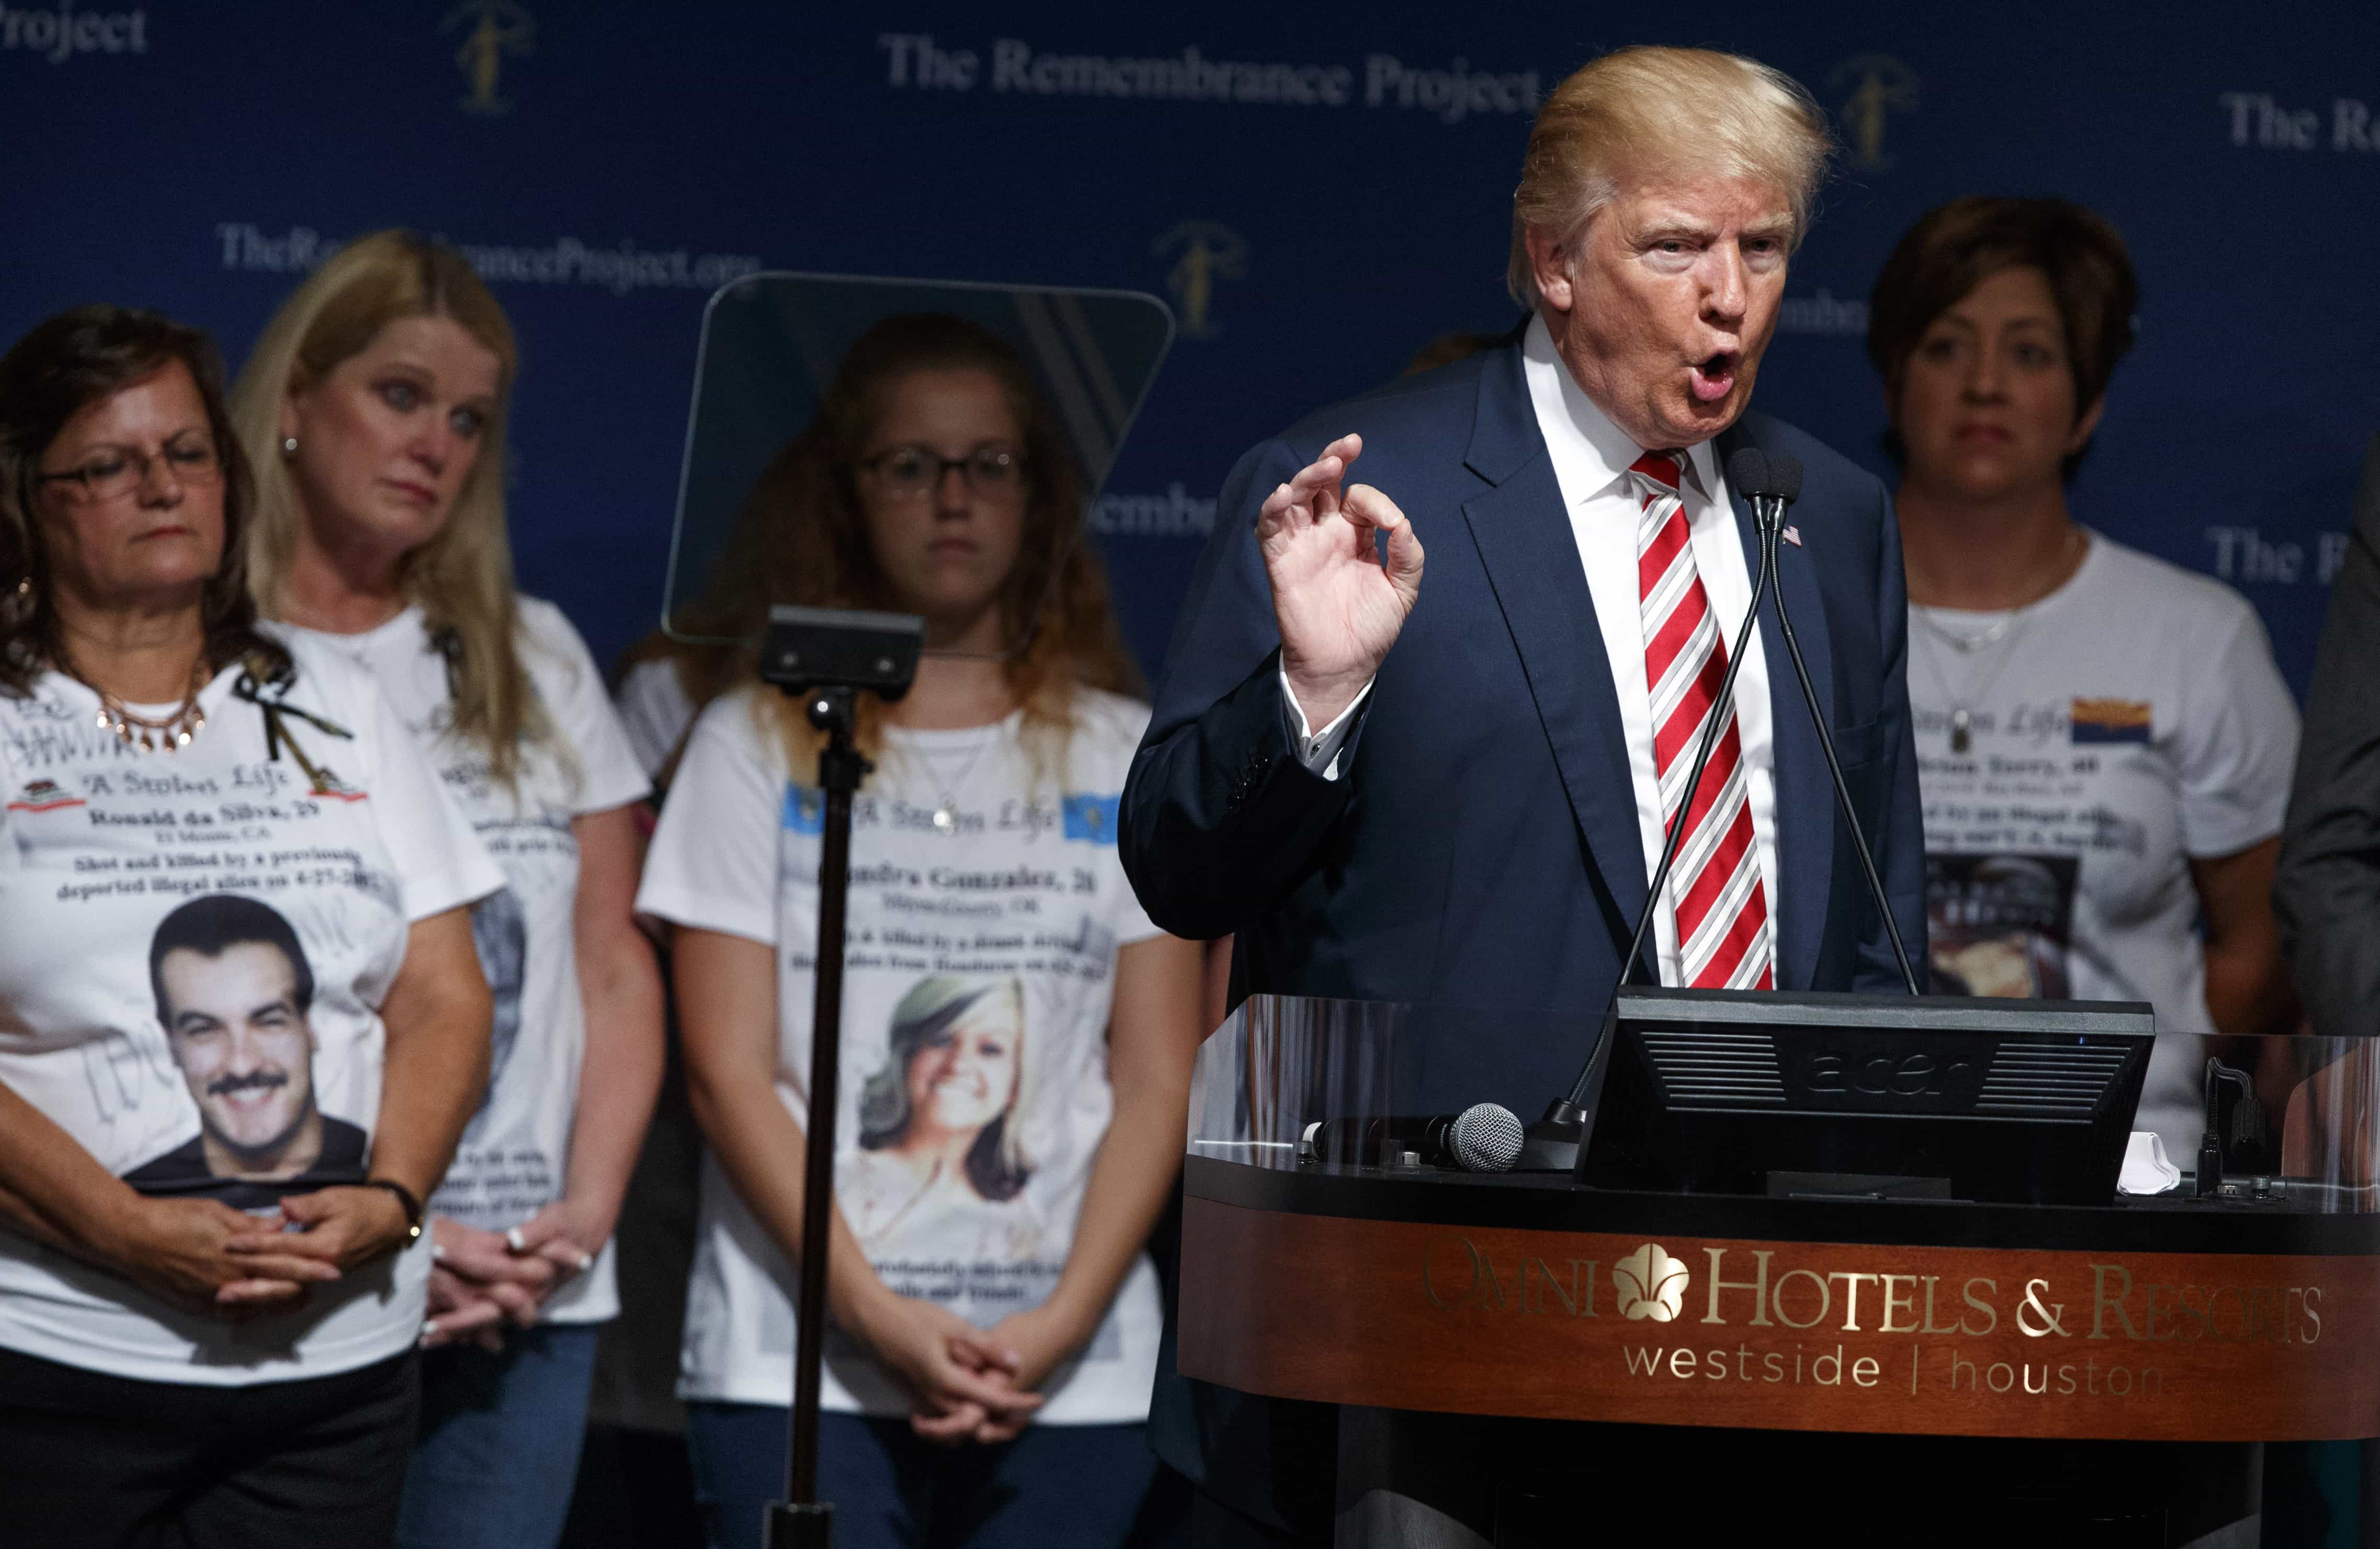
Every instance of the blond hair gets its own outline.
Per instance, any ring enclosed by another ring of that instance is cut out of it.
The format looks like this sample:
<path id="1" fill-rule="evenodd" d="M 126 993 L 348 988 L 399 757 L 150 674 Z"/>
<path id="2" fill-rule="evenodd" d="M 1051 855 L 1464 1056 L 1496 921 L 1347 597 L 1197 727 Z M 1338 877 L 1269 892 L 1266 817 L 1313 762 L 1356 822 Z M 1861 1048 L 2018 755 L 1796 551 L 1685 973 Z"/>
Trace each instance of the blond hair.
<path id="1" fill-rule="evenodd" d="M 401 561 L 401 583 L 450 663 L 453 732 L 484 747 L 499 781 L 515 782 L 524 743 L 544 741 L 553 731 L 521 658 L 519 612 L 504 504 L 505 427 L 518 350 L 499 303 L 459 252 L 410 231 L 386 229 L 357 239 L 336 252 L 281 305 L 239 373 L 232 393 L 232 421 L 256 478 L 255 518 L 247 533 L 249 584 L 261 612 L 275 618 L 285 615 L 285 584 L 302 515 L 281 446 L 280 417 L 287 396 L 320 382 L 338 365 L 367 348 L 389 321 L 416 317 L 449 318 L 496 356 L 500 363 L 497 397 L 481 436 L 479 455 L 442 532 Z"/>
<path id="2" fill-rule="evenodd" d="M 1618 194 L 1622 178 L 1703 174 L 1752 179 L 1773 187 L 1790 200 L 1797 246 L 1810 224 L 1812 207 L 1834 148 L 1823 111 L 1803 87 L 1782 72 L 1742 56 L 1706 50 L 1638 46 L 1606 54 L 1577 70 L 1555 88 L 1538 111 L 1524 155 L 1521 182 L 1515 191 L 1507 283 L 1514 300 L 1534 310 L 1540 299 L 1526 243 L 1531 227 L 1550 232 L 1565 244 L 1573 240 L 1595 212 Z"/>

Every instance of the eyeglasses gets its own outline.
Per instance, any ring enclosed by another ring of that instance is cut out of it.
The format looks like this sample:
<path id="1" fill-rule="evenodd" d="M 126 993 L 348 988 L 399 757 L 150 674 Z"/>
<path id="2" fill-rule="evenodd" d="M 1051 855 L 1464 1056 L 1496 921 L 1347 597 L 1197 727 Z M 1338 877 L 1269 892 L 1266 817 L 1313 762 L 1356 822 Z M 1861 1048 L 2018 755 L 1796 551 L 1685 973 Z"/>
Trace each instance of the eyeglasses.
<path id="1" fill-rule="evenodd" d="M 1024 476 L 1022 454 L 1000 447 L 980 447 L 961 457 L 945 457 L 922 446 L 903 446 L 877 454 L 860 465 L 897 500 L 921 499 L 939 488 L 945 474 L 958 469 L 970 491 L 981 497 L 1011 496 L 1021 488 Z"/>
<path id="2" fill-rule="evenodd" d="M 154 461 L 150 454 L 129 448 L 108 448 L 75 468 L 39 475 L 38 483 L 72 481 L 80 484 L 87 499 L 96 502 L 111 502 L 129 495 L 146 484 Z M 218 447 L 212 439 L 176 442 L 164 450 L 163 457 L 176 478 L 195 483 L 209 483 L 222 477 L 223 464 Z"/>

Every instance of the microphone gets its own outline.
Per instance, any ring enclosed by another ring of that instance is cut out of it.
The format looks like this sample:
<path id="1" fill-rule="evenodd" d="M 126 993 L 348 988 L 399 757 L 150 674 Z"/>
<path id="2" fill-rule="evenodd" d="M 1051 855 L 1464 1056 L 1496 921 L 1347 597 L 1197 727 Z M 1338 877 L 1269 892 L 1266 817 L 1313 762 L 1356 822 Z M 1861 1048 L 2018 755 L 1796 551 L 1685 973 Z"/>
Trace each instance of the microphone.
<path id="1" fill-rule="evenodd" d="M 1405 1152 L 1416 1153 L 1422 1165 L 1476 1172 L 1510 1171 L 1523 1148 L 1524 1132 L 1518 1118 L 1500 1105 L 1483 1101 L 1456 1115 L 1330 1119 L 1306 1125 L 1300 1141 L 1301 1159 L 1329 1163 L 1396 1167 Z"/>
<path id="2" fill-rule="evenodd" d="M 1870 847 L 1843 776 L 1834 740 L 1801 651 L 1781 585 L 1774 591 L 1777 615 L 1792 666 L 1824 755 L 1839 808 L 1844 819 L 1871 896 L 1877 908 L 1909 996 L 1919 997 L 1922 993 L 1874 861 Z M 1786 508 L 1798 497 L 1803 482 L 1803 465 L 1791 454 L 1780 454 L 1767 462 L 1767 480 L 1758 495 L 1750 497 L 1766 555 L 1763 563 L 1764 574 L 1775 563 Z"/>
<path id="3" fill-rule="evenodd" d="M 1719 731 L 1733 705 L 1733 690 L 1776 560 L 1777 543 L 1764 532 L 1753 591 L 1728 658 L 1720 689 L 1704 726 L 1675 818 L 1668 823 L 1665 839 L 1592 1052 L 1569 1093 L 1550 1105 L 1544 1117 L 1526 1130 L 1520 1162 L 1524 1170 L 1568 1170 L 1575 1166 L 1593 1097 L 1600 1089 L 1605 1054 L 1614 1038 L 1619 998 L 1636 972 L 1645 938 L 1662 899 L 1685 828 Z M 1729 485 L 1754 503 L 1757 527 L 1761 496 L 1769 490 L 1772 477 L 1768 458 L 1756 447 L 1745 446 L 1730 456 L 1727 470 Z M 1801 470 L 1793 464 L 1793 485 L 1798 494 Z M 1776 509 L 1781 525 L 1781 503 Z"/>

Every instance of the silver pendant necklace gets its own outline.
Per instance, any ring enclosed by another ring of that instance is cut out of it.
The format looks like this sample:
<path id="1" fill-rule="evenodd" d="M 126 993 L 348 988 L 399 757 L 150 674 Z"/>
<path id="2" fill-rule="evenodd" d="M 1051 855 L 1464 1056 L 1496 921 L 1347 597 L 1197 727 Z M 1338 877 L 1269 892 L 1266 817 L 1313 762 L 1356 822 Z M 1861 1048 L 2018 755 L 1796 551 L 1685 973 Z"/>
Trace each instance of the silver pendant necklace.
<path id="1" fill-rule="evenodd" d="M 1943 626 L 1923 604 L 1910 609 L 1930 637 L 1969 658 L 1998 644 L 2003 645 L 1985 680 L 1962 701 L 1951 690 L 1940 663 L 1932 650 L 1926 653 L 1929 669 L 1950 708 L 1949 751 L 1963 756 L 1973 750 L 1974 720 L 1972 706 L 1988 696 L 2013 654 L 2019 639 L 2043 602 L 2057 595 L 2071 578 L 2070 573 L 2040 597 L 2006 611 L 1986 629 L 1969 636 Z M 2080 526 L 2070 526 L 2060 563 L 2064 563 L 2076 546 L 2088 544 Z"/>
<path id="2" fill-rule="evenodd" d="M 1002 734 L 996 726 L 990 734 L 976 744 L 969 753 L 956 778 L 949 782 L 943 781 L 930 754 L 921 747 L 917 749 L 919 761 L 940 793 L 940 800 L 930 816 L 931 825 L 938 833 L 954 837 L 959 830 L 958 795 L 984 754 Z"/>
<path id="3" fill-rule="evenodd" d="M 2009 661 L 2033 612 L 2030 607 L 2011 611 L 1985 631 L 1970 637 L 1944 628 L 1923 606 L 1912 609 L 1931 639 L 1970 657 L 1997 644 L 2001 645 L 1986 677 L 1963 698 L 1953 692 L 1934 648 L 1925 653 L 1931 672 L 1950 708 L 1949 751 L 1962 756 L 1973 750 L 1974 719 L 1972 707 L 1987 696 Z"/>

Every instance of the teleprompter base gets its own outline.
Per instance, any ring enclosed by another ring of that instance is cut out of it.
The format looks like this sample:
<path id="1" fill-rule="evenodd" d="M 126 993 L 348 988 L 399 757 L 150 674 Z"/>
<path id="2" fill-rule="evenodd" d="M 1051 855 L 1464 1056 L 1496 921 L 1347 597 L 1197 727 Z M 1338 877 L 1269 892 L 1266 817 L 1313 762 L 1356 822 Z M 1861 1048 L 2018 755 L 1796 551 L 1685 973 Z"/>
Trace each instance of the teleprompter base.
<path id="1" fill-rule="evenodd" d="M 834 1509 L 831 1503 L 791 1504 L 775 1501 L 766 1510 L 764 1549 L 831 1549 Z"/>

